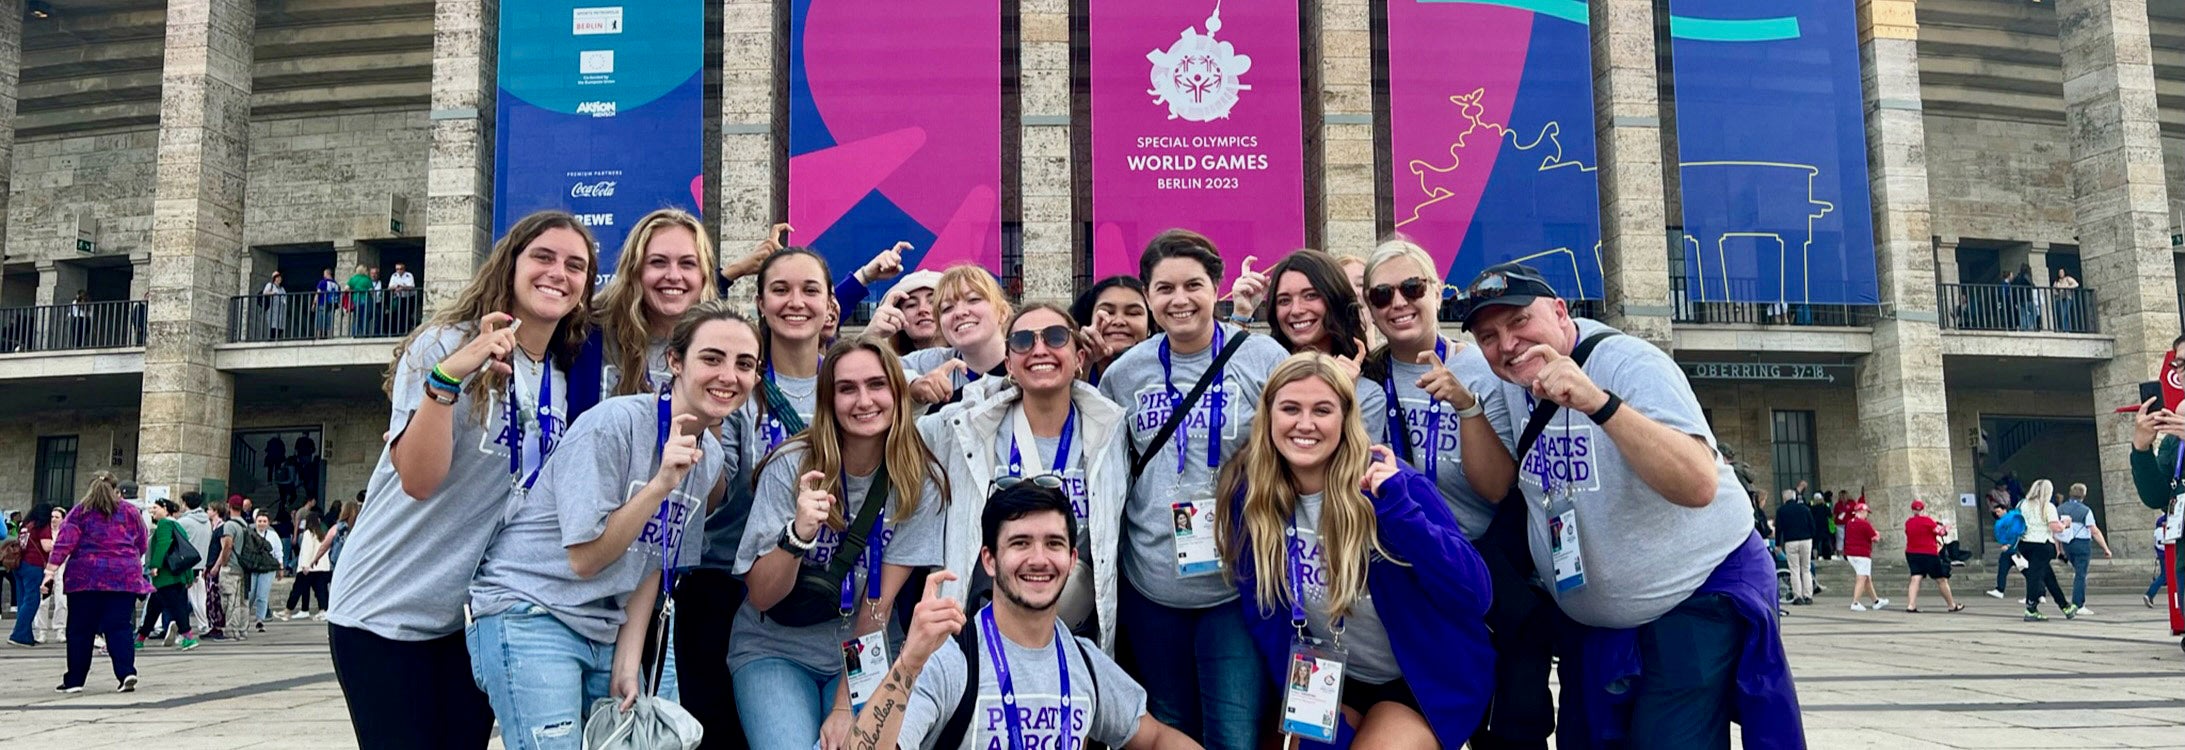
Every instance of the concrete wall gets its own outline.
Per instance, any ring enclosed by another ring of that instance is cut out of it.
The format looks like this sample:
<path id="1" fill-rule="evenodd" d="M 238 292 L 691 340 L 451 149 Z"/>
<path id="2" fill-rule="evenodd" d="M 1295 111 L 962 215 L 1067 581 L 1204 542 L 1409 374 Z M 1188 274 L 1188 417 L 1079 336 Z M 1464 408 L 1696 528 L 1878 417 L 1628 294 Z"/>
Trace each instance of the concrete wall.
<path id="1" fill-rule="evenodd" d="M 245 203 L 245 242 L 253 246 L 359 239 L 359 217 L 378 217 L 385 212 L 389 194 L 405 194 L 413 205 L 403 236 L 422 236 L 427 160 L 430 150 L 429 114 L 423 109 L 260 120 L 251 123 L 249 177 Z M 363 236 L 385 236 L 388 228 L 375 222 Z"/>
<path id="2" fill-rule="evenodd" d="M 143 130 L 19 141 L 14 150 L 11 188 L 7 207 L 6 255 L 11 262 L 77 258 L 74 217 L 85 214 L 98 219 L 99 254 L 149 253 L 157 130 Z"/>
<path id="3" fill-rule="evenodd" d="M 1970 437 L 1984 415 L 2066 418 L 2080 420 L 2124 419 L 2096 408 L 2090 391 L 1987 390 L 1954 389 L 1948 394 L 1953 478 L 1960 492 L 1985 491 L 1975 477 Z M 2105 498 L 2107 524 L 2117 530 L 2104 529 L 2118 560 L 2141 560 L 2150 552 L 2147 532 L 2155 515 L 2139 504 L 2131 488 L 2105 486 L 2098 462 L 2077 467 L 2029 458 L 2022 460 L 2056 484 L 2060 493 L 2072 482 L 2083 482 Z M 1960 524 L 1977 522 L 1983 530 L 1989 522 L 1978 508 L 1960 510 Z M 2082 451 L 2092 444 L 2091 429 L 2075 428 L 2067 430 Z M 2019 479 L 2027 483 L 2044 476 L 2020 470 Z M 2043 450 L 2038 443 L 2027 451 Z"/>
<path id="4" fill-rule="evenodd" d="M 108 470 L 124 481 L 136 477 L 137 431 L 137 412 L 133 409 L 42 409 L 25 413 L 14 413 L 0 423 L 0 476 L 9 479 L 0 483 L 0 511 L 26 510 L 33 504 L 38 437 L 72 435 L 78 436 L 77 472 L 69 495 L 70 503 L 79 497 L 97 471 Z M 112 464 L 112 450 L 117 447 L 121 449 L 122 459 L 119 465 Z"/>
<path id="5" fill-rule="evenodd" d="M 1870 464 L 1861 450 L 1855 389 L 1847 387 L 1786 386 L 1699 381 L 1693 384 L 1702 408 L 1710 410 L 1718 443 L 1734 448 L 1739 461 L 1750 468 L 1757 489 L 1772 510 L 1784 488 L 1775 486 L 1771 412 L 1778 410 L 1807 410 L 1814 411 L 1819 484 L 1814 491 L 1847 489 L 1854 492 L 1869 479 Z"/>
<path id="6" fill-rule="evenodd" d="M 2063 125 L 1929 115 L 1925 120 L 1934 235 L 1970 238 L 2071 243 L 2077 233 L 2074 226 L 2070 152 Z"/>
<path id="7" fill-rule="evenodd" d="M 277 409 L 239 407 L 234 419 L 236 431 L 317 426 L 321 431 L 320 452 L 327 465 L 324 493 L 334 499 L 351 499 L 366 486 L 384 445 L 381 438 L 387 427 L 387 406 L 383 396 L 374 391 L 352 400 L 305 401 L 284 403 Z"/>

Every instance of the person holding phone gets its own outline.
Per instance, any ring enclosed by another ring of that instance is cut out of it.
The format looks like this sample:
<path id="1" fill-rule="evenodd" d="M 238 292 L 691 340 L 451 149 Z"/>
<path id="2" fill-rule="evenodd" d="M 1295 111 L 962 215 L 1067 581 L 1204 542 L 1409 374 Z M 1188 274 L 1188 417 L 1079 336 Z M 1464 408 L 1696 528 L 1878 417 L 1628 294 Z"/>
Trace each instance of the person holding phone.
<path id="1" fill-rule="evenodd" d="M 329 638 L 333 661 L 360 747 L 483 747 L 489 740 L 494 714 L 472 675 L 464 635 L 468 586 L 513 497 L 533 490 L 566 425 L 568 372 L 588 332 L 596 265 L 595 242 L 586 227 L 565 211 L 544 211 L 521 218 L 498 243 L 466 288 L 403 342 L 386 378 L 391 407 L 387 443 L 370 478 L 365 504 L 332 578 Z"/>

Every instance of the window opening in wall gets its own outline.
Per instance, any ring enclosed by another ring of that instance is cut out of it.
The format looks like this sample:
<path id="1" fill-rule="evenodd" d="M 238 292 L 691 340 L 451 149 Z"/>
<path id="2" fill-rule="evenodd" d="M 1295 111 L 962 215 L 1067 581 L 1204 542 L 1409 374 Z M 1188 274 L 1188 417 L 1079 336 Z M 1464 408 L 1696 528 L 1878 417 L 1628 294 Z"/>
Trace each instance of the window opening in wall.
<path id="1" fill-rule="evenodd" d="M 235 431 L 230 451 L 229 492 L 250 498 L 255 508 L 273 511 L 275 519 L 286 519 L 290 511 L 301 507 L 305 499 L 319 498 L 319 510 L 329 509 L 333 499 L 351 500 L 353 494 L 329 499 L 324 491 L 326 464 L 321 430 L 317 426 Z"/>
<path id="2" fill-rule="evenodd" d="M 34 481 L 34 501 L 61 506 L 71 505 L 75 499 L 75 480 L 78 452 L 78 437 L 73 435 L 63 436 L 43 436 L 39 438 Z"/>
<path id="3" fill-rule="evenodd" d="M 1814 411 L 1777 410 L 1772 412 L 1773 473 L 1779 498 L 1781 490 L 1794 489 L 1801 480 L 1807 482 L 1809 492 L 1819 491 L 1821 485 L 1817 475 L 1817 453 Z"/>

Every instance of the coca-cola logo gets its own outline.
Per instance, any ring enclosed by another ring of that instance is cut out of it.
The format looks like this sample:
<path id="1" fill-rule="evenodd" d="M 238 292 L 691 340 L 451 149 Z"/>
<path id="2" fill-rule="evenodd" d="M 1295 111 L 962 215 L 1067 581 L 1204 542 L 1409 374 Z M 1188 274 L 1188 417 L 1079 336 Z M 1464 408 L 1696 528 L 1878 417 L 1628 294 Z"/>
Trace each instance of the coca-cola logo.
<path id="1" fill-rule="evenodd" d="M 572 184 L 568 195 L 573 198 L 601 198 L 614 196 L 617 182 L 610 180 L 603 180 L 594 182 L 580 182 Z"/>

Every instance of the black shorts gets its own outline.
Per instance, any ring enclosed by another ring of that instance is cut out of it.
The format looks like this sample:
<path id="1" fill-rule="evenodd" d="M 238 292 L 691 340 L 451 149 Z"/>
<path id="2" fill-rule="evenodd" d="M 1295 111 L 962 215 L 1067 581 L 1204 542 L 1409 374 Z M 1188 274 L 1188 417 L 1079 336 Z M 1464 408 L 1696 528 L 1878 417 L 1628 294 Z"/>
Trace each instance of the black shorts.
<path id="1" fill-rule="evenodd" d="M 1906 553 L 1906 559 L 1908 564 L 1910 575 L 1927 577 L 1935 579 L 1950 579 L 1950 567 L 1938 554 L 1928 554 Z"/>
<path id="2" fill-rule="evenodd" d="M 1343 705 L 1356 711 L 1362 719 L 1377 703 L 1394 702 L 1408 707 L 1425 716 L 1415 696 L 1404 679 L 1399 678 L 1387 683 L 1376 685 L 1346 677 L 1341 701 Z"/>

